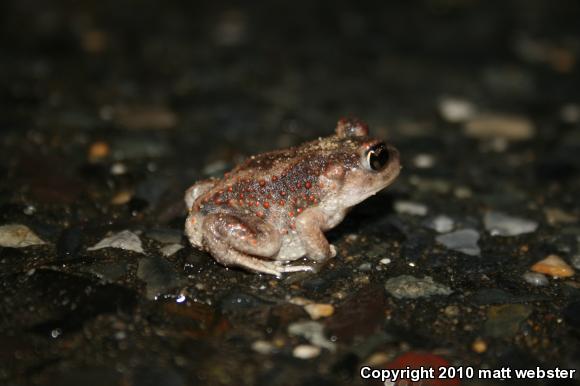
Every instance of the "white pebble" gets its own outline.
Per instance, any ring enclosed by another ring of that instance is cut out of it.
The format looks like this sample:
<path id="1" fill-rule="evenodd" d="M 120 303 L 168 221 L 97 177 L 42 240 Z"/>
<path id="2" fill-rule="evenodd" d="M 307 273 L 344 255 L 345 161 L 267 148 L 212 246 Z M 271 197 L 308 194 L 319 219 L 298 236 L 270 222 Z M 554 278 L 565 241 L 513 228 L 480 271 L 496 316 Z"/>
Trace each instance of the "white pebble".
<path id="1" fill-rule="evenodd" d="M 436 241 L 449 249 L 473 256 L 480 256 L 480 249 L 478 245 L 479 234 L 476 230 L 470 229 L 464 229 L 441 235 L 436 237 Z"/>
<path id="2" fill-rule="evenodd" d="M 315 346 L 311 345 L 299 345 L 294 348 L 293 352 L 293 356 L 300 359 L 311 359 L 319 356 L 321 352 L 321 351 L 320 347 Z"/>
<path id="3" fill-rule="evenodd" d="M 427 222 L 426 226 L 432 229 L 439 233 L 445 233 L 449 232 L 453 230 L 455 225 L 454 220 L 449 217 L 445 215 L 439 215 Z"/>
<path id="4" fill-rule="evenodd" d="M 449 122 L 456 123 L 463 122 L 469 119 L 474 115 L 476 110 L 473 104 L 468 100 L 450 97 L 445 97 L 440 100 L 439 105 L 439 111 L 442 117 Z"/>
<path id="5" fill-rule="evenodd" d="M 274 345 L 271 343 L 267 341 L 261 340 L 257 340 L 259 341 L 255 341 L 252 345 L 252 349 L 257 352 L 261 354 L 266 355 L 272 353 L 275 349 Z"/>
<path id="6" fill-rule="evenodd" d="M 522 234 L 535 232 L 538 226 L 537 222 L 517 217 L 513 217 L 503 213 L 491 211 L 484 215 L 484 224 L 487 231 L 493 236 L 516 236 Z"/>
<path id="7" fill-rule="evenodd" d="M 535 130 L 533 124 L 527 117 L 514 115 L 492 114 L 485 114 L 473 118 L 466 122 L 464 129 L 465 134 L 470 137 L 481 139 L 490 139 L 498 137 L 510 140 L 526 140 L 534 136 Z"/>
<path id="8" fill-rule="evenodd" d="M 543 286 L 548 284 L 549 282 L 545 275 L 541 274 L 542 273 L 530 272 L 526 272 L 522 276 L 526 282 L 532 285 L 537 286 Z"/>
<path id="9" fill-rule="evenodd" d="M 425 216 L 428 211 L 428 207 L 423 204 L 415 202 L 399 200 L 394 203 L 394 208 L 396 212 L 403 214 L 407 214 L 419 216 Z"/>
<path id="10" fill-rule="evenodd" d="M 110 171 L 112 175 L 122 175 L 127 173 L 127 167 L 124 163 L 118 162 L 114 164 L 111 167 Z"/>
<path id="11" fill-rule="evenodd" d="M 435 163 L 435 160 L 433 156 L 429 154 L 419 154 L 414 157 L 413 162 L 416 167 L 422 169 L 427 169 L 433 167 Z"/>
<path id="12" fill-rule="evenodd" d="M 321 323 L 313 321 L 305 321 L 301 322 L 297 322 L 293 323 L 288 326 L 288 334 L 295 336 L 300 336 L 306 339 L 313 345 L 324 348 L 328 349 L 330 351 L 335 351 L 336 347 L 336 344 L 325 337 L 324 331 L 324 327 Z"/>
<path id="13" fill-rule="evenodd" d="M 174 254 L 180 250 L 184 248 L 183 245 L 179 244 L 168 244 L 159 249 L 164 256 L 168 257 Z"/>
<path id="14" fill-rule="evenodd" d="M 22 248 L 25 247 L 45 244 L 45 242 L 38 237 L 31 229 L 24 225 L 18 224 L 10 224 L 6 225 L 0 226 L 0 247 Z"/>
<path id="15" fill-rule="evenodd" d="M 139 253 L 144 253 L 141 242 L 140 238 L 134 233 L 128 230 L 125 230 L 105 238 L 93 246 L 86 249 L 89 251 L 92 251 L 105 248 L 115 248 L 132 251 Z"/>

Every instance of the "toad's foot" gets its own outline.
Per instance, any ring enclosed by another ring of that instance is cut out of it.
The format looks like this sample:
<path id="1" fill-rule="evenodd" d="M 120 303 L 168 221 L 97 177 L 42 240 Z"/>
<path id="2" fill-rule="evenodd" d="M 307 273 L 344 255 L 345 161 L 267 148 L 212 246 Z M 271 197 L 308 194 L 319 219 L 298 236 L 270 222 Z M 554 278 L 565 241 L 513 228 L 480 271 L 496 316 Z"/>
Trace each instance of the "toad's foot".
<path id="1" fill-rule="evenodd" d="M 223 264 L 227 266 L 232 265 L 238 266 L 251 271 L 272 275 L 280 278 L 283 273 L 299 272 L 304 271 L 314 271 L 313 266 L 303 265 L 284 265 L 283 263 L 276 261 L 270 261 L 264 260 L 251 256 L 240 253 L 236 251 L 230 250 L 229 252 L 227 261 L 223 259 L 217 259 Z"/>

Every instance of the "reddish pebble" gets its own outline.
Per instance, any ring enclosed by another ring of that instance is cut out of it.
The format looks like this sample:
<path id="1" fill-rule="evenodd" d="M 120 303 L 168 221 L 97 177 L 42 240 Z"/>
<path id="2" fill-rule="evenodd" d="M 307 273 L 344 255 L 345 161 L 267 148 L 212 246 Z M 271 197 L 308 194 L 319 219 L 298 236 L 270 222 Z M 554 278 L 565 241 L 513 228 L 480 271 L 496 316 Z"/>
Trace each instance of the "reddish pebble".
<path id="1" fill-rule="evenodd" d="M 435 377 L 434 379 L 424 379 L 414 382 L 407 378 L 400 378 L 407 385 L 438 386 L 457 386 L 461 384 L 459 379 L 455 378 L 448 379 L 439 378 L 439 367 L 449 367 L 450 363 L 443 358 L 437 355 L 425 352 L 416 352 L 410 351 L 399 356 L 385 366 L 388 369 L 404 369 L 408 366 L 412 369 L 429 368 L 433 368 Z"/>

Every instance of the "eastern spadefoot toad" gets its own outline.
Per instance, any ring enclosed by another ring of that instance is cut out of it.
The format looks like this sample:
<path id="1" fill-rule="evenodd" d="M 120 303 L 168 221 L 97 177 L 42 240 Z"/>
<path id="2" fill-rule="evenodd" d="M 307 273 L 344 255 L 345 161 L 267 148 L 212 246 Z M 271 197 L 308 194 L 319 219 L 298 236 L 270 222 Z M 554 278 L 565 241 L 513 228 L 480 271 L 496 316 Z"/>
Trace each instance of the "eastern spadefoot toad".
<path id="1" fill-rule="evenodd" d="M 340 119 L 334 135 L 309 142 L 297 147 L 269 152 L 251 157 L 228 173 L 221 179 L 209 179 L 197 182 L 186 191 L 185 199 L 189 212 L 184 229 L 192 245 L 209 252 L 218 262 L 226 266 L 237 266 L 256 272 L 279 276 L 285 272 L 312 270 L 312 265 L 292 265 L 287 263 L 305 256 L 314 263 L 336 256 L 335 246 L 329 244 L 323 232 L 332 228 L 341 222 L 350 208 L 391 184 L 401 171 L 399 152 L 391 145 L 381 140 L 369 137 L 368 125 L 356 119 Z"/>

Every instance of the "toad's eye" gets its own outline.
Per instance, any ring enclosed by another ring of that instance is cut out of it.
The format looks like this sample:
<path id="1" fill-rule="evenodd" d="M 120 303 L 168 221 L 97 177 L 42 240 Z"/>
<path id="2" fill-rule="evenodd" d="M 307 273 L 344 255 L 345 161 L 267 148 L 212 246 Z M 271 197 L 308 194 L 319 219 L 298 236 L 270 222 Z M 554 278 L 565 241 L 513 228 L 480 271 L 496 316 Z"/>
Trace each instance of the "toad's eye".
<path id="1" fill-rule="evenodd" d="M 366 151 L 364 160 L 365 164 L 364 166 L 369 170 L 378 171 L 382 170 L 387 164 L 389 160 L 389 152 L 387 148 L 386 144 L 381 142 L 373 146 Z"/>

